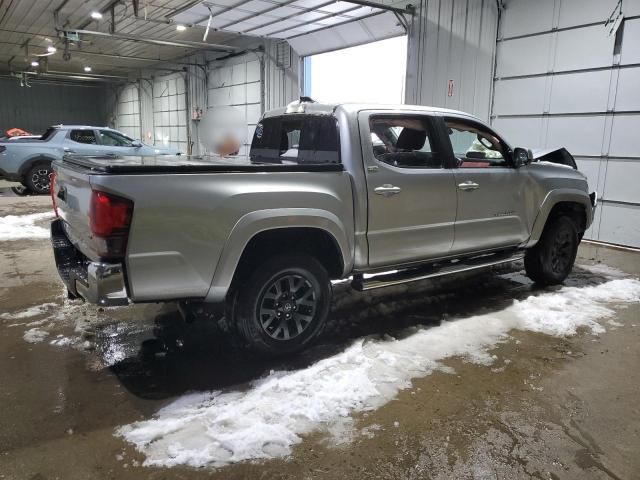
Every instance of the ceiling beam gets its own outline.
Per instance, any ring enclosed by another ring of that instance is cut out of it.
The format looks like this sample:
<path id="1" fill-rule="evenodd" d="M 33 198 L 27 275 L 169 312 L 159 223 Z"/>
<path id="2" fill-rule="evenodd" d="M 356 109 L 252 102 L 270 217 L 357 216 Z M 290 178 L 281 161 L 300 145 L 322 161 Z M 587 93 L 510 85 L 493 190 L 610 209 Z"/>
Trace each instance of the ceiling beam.
<path id="1" fill-rule="evenodd" d="M 90 36 L 95 36 L 120 40 L 145 43 L 163 46 L 168 46 L 192 49 L 207 50 L 212 50 L 233 53 L 239 51 L 239 48 L 226 45 L 215 44 L 203 42 L 165 40 L 146 37 L 128 34 L 118 33 L 112 33 L 88 30 L 70 30 L 70 32 Z"/>

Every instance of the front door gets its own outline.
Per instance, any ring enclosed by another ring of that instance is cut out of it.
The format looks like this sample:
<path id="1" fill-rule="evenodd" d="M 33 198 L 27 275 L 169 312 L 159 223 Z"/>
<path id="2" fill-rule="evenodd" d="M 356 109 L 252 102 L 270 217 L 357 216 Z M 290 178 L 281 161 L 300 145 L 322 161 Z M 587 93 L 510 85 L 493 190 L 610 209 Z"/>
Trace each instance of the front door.
<path id="1" fill-rule="evenodd" d="M 445 150 L 432 117 L 415 112 L 389 114 L 384 112 L 363 111 L 359 115 L 359 124 L 366 177 L 368 205 L 368 223 L 367 236 L 369 252 L 369 265 L 373 267 L 409 263 L 448 255 L 453 242 L 454 224 L 456 209 L 456 193 L 453 168 L 445 168 Z"/>
<path id="2" fill-rule="evenodd" d="M 457 168 L 455 172 L 455 182 L 457 190 L 457 211 L 455 227 L 455 238 L 452 249 L 454 254 L 513 246 L 520 244 L 528 238 L 528 220 L 526 216 L 527 186 L 529 178 L 526 169 L 517 169 L 512 165 L 507 145 L 492 131 L 480 123 L 461 118 L 445 118 L 444 120 Z"/>

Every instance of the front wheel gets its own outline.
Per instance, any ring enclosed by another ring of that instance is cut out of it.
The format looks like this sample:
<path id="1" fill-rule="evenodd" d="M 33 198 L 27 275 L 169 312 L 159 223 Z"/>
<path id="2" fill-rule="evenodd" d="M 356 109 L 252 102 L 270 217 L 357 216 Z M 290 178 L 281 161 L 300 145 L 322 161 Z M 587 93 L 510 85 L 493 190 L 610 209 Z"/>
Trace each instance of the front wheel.
<path id="1" fill-rule="evenodd" d="M 52 171 L 51 164 L 44 162 L 39 162 L 32 167 L 28 172 L 25 181 L 27 188 L 36 194 L 45 194 L 49 193 L 50 183 L 50 175 Z"/>
<path id="2" fill-rule="evenodd" d="M 331 295 L 331 288 L 328 273 L 319 261 L 312 256 L 301 254 L 284 254 L 275 256 L 256 266 L 238 283 L 231 308 L 235 329 L 250 348 L 264 354 L 274 356 L 294 353 L 307 347 L 323 330 L 329 310 Z"/>
<path id="3" fill-rule="evenodd" d="M 563 282 L 571 271 L 576 257 L 579 240 L 578 232 L 574 223 L 569 217 L 562 216 L 549 220 L 538 243 L 525 253 L 525 269 L 528 277 L 540 285 L 555 285 Z"/>

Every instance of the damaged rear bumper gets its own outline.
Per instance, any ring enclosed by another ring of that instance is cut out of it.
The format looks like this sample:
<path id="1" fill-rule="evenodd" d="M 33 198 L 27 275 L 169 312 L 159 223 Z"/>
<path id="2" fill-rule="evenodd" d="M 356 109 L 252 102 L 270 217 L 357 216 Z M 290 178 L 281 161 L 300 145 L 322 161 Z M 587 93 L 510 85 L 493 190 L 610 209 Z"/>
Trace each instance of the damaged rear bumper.
<path id="1" fill-rule="evenodd" d="M 51 239 L 57 269 L 60 276 L 72 296 L 79 296 L 91 303 L 103 306 L 120 306 L 128 304 L 128 299 L 123 268 L 121 264 L 115 263 L 93 262 L 87 259 L 69 240 L 63 229 L 62 220 L 58 219 L 51 223 Z"/>

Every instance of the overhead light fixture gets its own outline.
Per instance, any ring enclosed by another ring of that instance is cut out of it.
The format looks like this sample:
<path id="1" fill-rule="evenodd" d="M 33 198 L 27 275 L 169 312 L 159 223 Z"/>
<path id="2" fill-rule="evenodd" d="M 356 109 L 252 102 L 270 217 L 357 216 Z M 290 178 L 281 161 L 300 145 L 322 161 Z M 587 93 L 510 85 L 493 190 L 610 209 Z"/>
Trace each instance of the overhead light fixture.
<path id="1" fill-rule="evenodd" d="M 101 19 L 103 17 L 102 13 L 101 13 L 97 11 L 92 11 L 90 15 L 92 19 L 97 20 Z"/>
<path id="2" fill-rule="evenodd" d="M 187 27 L 185 25 L 181 24 L 177 24 L 176 26 L 176 30 L 179 31 L 185 31 Z"/>
<path id="3" fill-rule="evenodd" d="M 58 50 L 55 47 L 50 45 L 50 46 L 47 47 L 47 52 L 52 54 L 56 52 Z"/>
<path id="4" fill-rule="evenodd" d="M 35 60 L 34 59 L 31 63 L 32 68 L 33 67 L 35 67 L 39 66 L 39 62 Z"/>
<path id="5" fill-rule="evenodd" d="M 85 72 L 90 72 L 92 71 L 92 67 L 88 66 L 85 66 L 84 69 Z"/>

